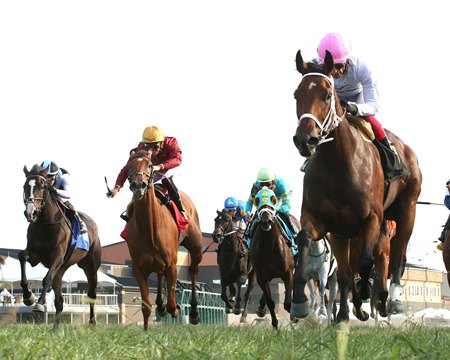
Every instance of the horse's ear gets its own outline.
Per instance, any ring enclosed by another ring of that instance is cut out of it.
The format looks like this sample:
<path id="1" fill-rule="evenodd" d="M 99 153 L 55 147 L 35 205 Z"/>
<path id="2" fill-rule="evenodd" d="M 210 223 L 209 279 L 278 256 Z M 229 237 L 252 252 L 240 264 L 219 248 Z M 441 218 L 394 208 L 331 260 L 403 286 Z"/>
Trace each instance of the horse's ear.
<path id="1" fill-rule="evenodd" d="M 323 66 L 323 70 L 324 74 L 328 76 L 332 71 L 334 67 L 334 62 L 332 54 L 327 50 L 326 49 L 326 53 Z"/>
<path id="2" fill-rule="evenodd" d="M 29 173 L 29 172 L 26 165 L 25 164 L 23 170 L 24 172 L 26 177 L 28 177 Z"/>
<path id="3" fill-rule="evenodd" d="M 297 71 L 303 75 L 304 74 L 305 74 L 308 68 L 306 63 L 304 61 L 300 51 L 299 49 L 296 55 L 296 67 Z"/>
<path id="4" fill-rule="evenodd" d="M 272 204 L 272 205 L 276 205 L 277 201 L 277 199 L 275 195 L 272 195 L 270 198 L 270 200 Z"/>
<path id="5" fill-rule="evenodd" d="M 220 215 L 222 213 L 218 210 L 216 210 L 217 215 Z"/>

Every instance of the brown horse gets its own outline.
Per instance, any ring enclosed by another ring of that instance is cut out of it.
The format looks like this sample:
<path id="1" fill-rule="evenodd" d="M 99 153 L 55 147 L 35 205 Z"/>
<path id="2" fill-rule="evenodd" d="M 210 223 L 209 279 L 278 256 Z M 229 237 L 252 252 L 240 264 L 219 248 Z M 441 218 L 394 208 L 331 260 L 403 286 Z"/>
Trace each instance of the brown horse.
<path id="1" fill-rule="evenodd" d="M 180 232 L 169 207 L 161 202 L 156 196 L 153 180 L 153 165 L 151 161 L 151 151 L 140 151 L 132 156 L 128 163 L 128 178 L 133 196 L 133 211 L 127 224 L 127 242 L 131 257 L 134 274 L 139 285 L 142 299 L 142 310 L 144 321 L 144 329 L 148 330 L 148 324 L 151 313 L 151 302 L 147 282 L 149 275 L 153 272 L 157 273 L 158 281 L 157 296 L 155 302 L 157 306 L 156 310 L 161 317 L 169 313 L 174 317 L 179 316 L 180 308 L 175 299 L 175 289 L 177 277 L 177 260 L 179 241 L 189 251 L 191 263 L 189 269 L 192 291 L 191 295 L 189 319 L 191 324 L 198 324 L 200 320 L 197 304 L 196 280 L 198 273 L 198 266 L 202 259 L 202 247 L 203 241 L 199 223 L 198 214 L 191 199 L 184 193 L 180 192 L 181 197 L 189 219 L 188 228 Z M 163 303 L 162 280 L 163 275 L 166 280 L 167 295 L 166 304 Z"/>
<path id="2" fill-rule="evenodd" d="M 445 237 L 443 251 L 443 259 L 447 272 L 447 277 L 449 285 L 450 283 L 450 231 L 447 231 Z"/>
<path id="3" fill-rule="evenodd" d="M 225 304 L 227 313 L 233 312 L 236 316 L 242 313 L 241 303 L 241 289 L 247 280 L 250 265 L 247 247 L 244 243 L 245 239 L 238 234 L 237 227 L 231 215 L 224 211 L 217 211 L 217 216 L 214 220 L 214 230 L 212 236 L 214 241 L 220 243 L 218 252 L 217 261 L 219 268 L 221 283 L 221 297 Z M 244 322 L 248 313 L 244 312 L 241 318 L 241 322 Z"/>
<path id="4" fill-rule="evenodd" d="M 87 294 L 90 299 L 90 314 L 89 323 L 95 324 L 94 302 L 96 298 L 97 272 L 101 262 L 101 247 L 96 223 L 87 215 L 79 211 L 80 216 L 87 226 L 89 239 L 89 249 L 85 250 L 72 243 L 71 239 L 74 229 L 63 205 L 55 199 L 51 188 L 47 183 L 47 170 L 35 164 L 30 172 L 24 167 L 26 179 L 23 189 L 24 191 L 25 215 L 29 223 L 27 234 L 27 248 L 18 254 L 21 267 L 21 286 L 23 290 L 23 297 L 25 305 L 30 306 L 35 303 L 35 295 L 29 290 L 25 264 L 27 260 L 33 267 L 41 263 L 50 270 L 43 280 L 43 288 L 42 293 L 32 311 L 44 312 L 46 294 L 52 286 L 55 296 L 56 321 L 55 326 L 59 323 L 59 316 L 63 309 L 62 278 L 66 270 L 71 266 L 76 264 L 83 269 L 87 277 L 89 290 Z"/>
<path id="5" fill-rule="evenodd" d="M 295 266 L 294 258 L 291 247 L 288 244 L 276 220 L 276 211 L 265 204 L 259 208 L 255 215 L 257 224 L 251 239 L 250 252 L 250 261 L 256 273 L 257 281 L 262 290 L 266 300 L 266 304 L 270 312 L 272 321 L 271 324 L 276 330 L 278 327 L 278 321 L 275 311 L 275 304 L 271 294 L 270 281 L 276 278 L 280 278 L 284 281 L 285 291 L 284 309 L 289 312 L 291 307 L 292 292 L 293 284 L 293 274 Z M 300 228 L 299 221 L 292 216 L 291 217 L 297 228 Z M 276 198 L 273 192 L 273 205 L 276 204 Z M 260 311 L 263 304 L 260 301 Z M 265 188 L 259 192 L 260 194 Z M 258 200 L 258 196 L 254 200 Z"/>
<path id="6" fill-rule="evenodd" d="M 395 180 L 385 187 L 383 170 L 379 152 L 373 144 L 364 140 L 357 130 L 349 123 L 337 97 L 331 73 L 334 67 L 332 55 L 327 51 L 324 64 L 320 68 L 304 62 L 299 50 L 296 57 L 297 70 L 304 76 L 294 94 L 297 104 L 298 126 L 293 140 L 301 155 L 311 158 L 304 177 L 303 196 L 301 215 L 302 230 L 297 237 L 299 249 L 299 258 L 295 275 L 295 282 L 291 317 L 306 317 L 309 312 L 308 301 L 304 291 L 307 254 L 312 241 L 322 238 L 327 232 L 331 233 L 331 245 L 338 262 L 338 280 L 341 293 L 340 304 L 346 304 L 353 279 L 353 271 L 360 273 L 359 292 L 361 299 L 367 299 L 370 295 L 369 276 L 374 260 L 373 251 L 379 236 L 381 224 L 384 218 L 395 220 L 397 224 L 397 234 L 392 240 L 389 266 L 393 279 L 390 290 L 390 300 L 388 304 L 391 312 L 403 312 L 402 304 L 398 299 L 401 292 L 400 280 L 404 269 L 407 245 L 414 225 L 417 199 L 420 193 L 422 178 L 417 158 L 413 150 L 392 133 L 387 130 L 388 137 L 394 144 L 409 174 Z M 355 238 L 359 245 L 357 269 L 352 269 L 349 259 L 351 238 Z M 348 306 L 341 306 L 336 321 L 349 321 Z"/>

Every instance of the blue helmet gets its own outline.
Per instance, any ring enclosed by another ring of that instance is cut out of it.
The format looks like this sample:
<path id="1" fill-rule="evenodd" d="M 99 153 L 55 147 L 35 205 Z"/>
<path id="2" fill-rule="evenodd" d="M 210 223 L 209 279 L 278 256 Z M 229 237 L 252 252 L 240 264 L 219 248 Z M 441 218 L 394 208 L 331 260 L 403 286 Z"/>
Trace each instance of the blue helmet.
<path id="1" fill-rule="evenodd" d="M 235 210 L 239 204 L 237 199 L 234 197 L 229 197 L 225 200 L 224 204 L 224 208 L 228 211 L 233 210 Z"/>
<path id="2" fill-rule="evenodd" d="M 47 160 L 43 162 L 42 162 L 40 166 L 45 169 L 47 169 L 47 175 L 54 175 L 58 173 L 59 168 L 56 163 L 52 161 Z"/>

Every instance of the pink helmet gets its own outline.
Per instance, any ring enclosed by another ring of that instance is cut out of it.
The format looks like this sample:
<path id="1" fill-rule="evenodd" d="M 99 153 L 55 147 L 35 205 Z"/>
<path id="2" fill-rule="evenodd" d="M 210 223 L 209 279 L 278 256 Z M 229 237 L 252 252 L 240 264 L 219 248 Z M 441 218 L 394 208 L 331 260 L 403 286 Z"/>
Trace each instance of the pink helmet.
<path id="1" fill-rule="evenodd" d="M 333 57 L 334 64 L 344 63 L 350 56 L 351 52 L 351 44 L 340 35 L 336 33 L 330 33 L 325 36 L 320 42 L 317 51 L 321 62 L 323 64 L 327 49 Z"/>

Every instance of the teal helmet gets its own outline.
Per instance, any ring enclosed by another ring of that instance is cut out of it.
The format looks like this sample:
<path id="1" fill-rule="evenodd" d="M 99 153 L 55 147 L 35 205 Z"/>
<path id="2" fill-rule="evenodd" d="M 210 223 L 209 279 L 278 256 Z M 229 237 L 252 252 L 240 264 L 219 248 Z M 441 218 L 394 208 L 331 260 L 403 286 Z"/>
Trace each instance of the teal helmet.
<path id="1" fill-rule="evenodd" d="M 274 209 L 275 209 L 275 205 L 277 204 L 278 200 L 275 194 L 272 190 L 267 187 L 264 186 L 257 194 L 254 199 L 254 203 L 258 211 L 262 206 L 266 205 Z"/>

